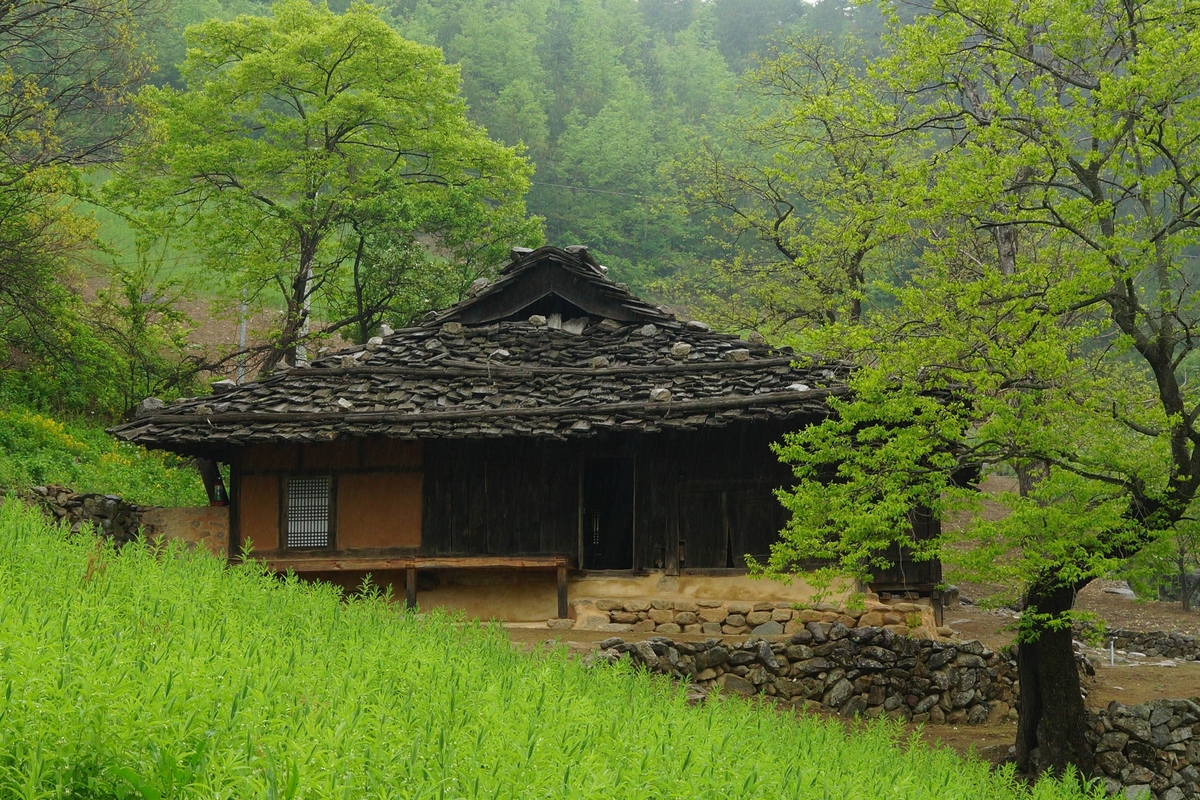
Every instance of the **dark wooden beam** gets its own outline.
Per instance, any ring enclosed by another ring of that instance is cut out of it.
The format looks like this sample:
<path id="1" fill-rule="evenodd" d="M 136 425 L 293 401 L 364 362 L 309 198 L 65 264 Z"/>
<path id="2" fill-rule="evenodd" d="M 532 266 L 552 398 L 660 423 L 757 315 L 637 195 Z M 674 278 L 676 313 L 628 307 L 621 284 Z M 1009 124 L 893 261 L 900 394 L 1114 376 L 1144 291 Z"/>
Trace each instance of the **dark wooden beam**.
<path id="1" fill-rule="evenodd" d="M 567 558 L 560 556 L 417 556 L 398 555 L 391 557 L 375 555 L 361 556 L 350 553 L 319 555 L 289 555 L 256 553 L 252 556 L 262 560 L 274 571 L 315 572 L 370 571 L 440 569 L 488 569 L 553 570 L 570 566 Z"/>
<path id="2" fill-rule="evenodd" d="M 417 367 L 380 367 L 292 368 L 287 371 L 286 377 L 374 375 L 395 375 L 415 377 L 466 377 L 482 375 L 501 377 L 521 377 L 531 375 L 582 375 L 602 377 L 643 374 L 742 371 L 787 366 L 796 361 L 795 357 L 770 357 L 737 362 L 733 361 L 665 364 L 661 365 L 598 368 L 580 367 L 540 367 L 536 366 L 516 367 L 500 363 L 484 363 L 446 359 L 440 362 L 447 365 L 445 369 Z"/>
<path id="3" fill-rule="evenodd" d="M 557 586 L 557 608 L 558 618 L 565 619 L 569 616 L 567 584 L 567 567 L 565 562 L 560 562 L 557 566 L 556 574 Z"/>
<path id="4" fill-rule="evenodd" d="M 239 454 L 230 459 L 230 478 L 228 516 L 228 546 L 227 558 L 231 561 L 240 560 L 242 556 L 242 547 L 240 525 L 241 487 L 241 459 Z"/>
<path id="5" fill-rule="evenodd" d="M 414 611 L 417 607 L 417 582 L 416 567 L 410 564 L 406 570 L 406 608 Z"/>

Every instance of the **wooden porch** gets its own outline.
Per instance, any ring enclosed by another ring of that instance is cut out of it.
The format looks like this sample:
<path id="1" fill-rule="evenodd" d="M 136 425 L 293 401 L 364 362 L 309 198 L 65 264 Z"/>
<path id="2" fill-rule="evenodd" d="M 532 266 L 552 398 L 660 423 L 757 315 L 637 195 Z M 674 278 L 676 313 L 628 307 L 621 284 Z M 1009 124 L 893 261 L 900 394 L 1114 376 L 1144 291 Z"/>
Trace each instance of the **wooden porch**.
<path id="1" fill-rule="evenodd" d="M 291 571 L 297 574 L 320 572 L 362 572 L 405 571 L 406 606 L 411 609 L 417 605 L 417 571 L 423 570 L 496 569 L 519 571 L 555 571 L 556 577 L 558 618 L 566 618 L 569 614 L 567 587 L 567 571 L 573 567 L 571 559 L 566 555 L 498 556 L 463 556 L 425 555 L 374 550 L 364 551 L 308 552 L 292 550 L 254 553 L 251 557 L 264 562 L 273 571 L 281 573 Z"/>

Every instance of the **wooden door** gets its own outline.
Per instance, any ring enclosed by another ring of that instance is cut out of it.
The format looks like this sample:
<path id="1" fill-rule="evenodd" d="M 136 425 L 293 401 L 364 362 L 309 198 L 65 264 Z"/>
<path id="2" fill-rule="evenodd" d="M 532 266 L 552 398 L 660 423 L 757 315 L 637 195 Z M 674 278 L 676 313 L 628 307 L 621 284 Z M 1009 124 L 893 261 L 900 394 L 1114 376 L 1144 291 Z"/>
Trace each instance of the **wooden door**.
<path id="1" fill-rule="evenodd" d="M 634 510 L 634 459 L 614 457 L 610 458 L 588 458 L 584 466 L 583 497 L 583 568 L 602 570 L 628 570 L 633 568 Z"/>

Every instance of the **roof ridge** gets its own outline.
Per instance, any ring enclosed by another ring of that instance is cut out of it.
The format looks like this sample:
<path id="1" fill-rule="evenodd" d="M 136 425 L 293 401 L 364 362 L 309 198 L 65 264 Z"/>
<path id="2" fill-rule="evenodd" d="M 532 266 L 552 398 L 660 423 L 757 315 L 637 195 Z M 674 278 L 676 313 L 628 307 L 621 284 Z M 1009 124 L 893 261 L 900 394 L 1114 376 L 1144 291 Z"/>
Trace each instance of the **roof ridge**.
<path id="1" fill-rule="evenodd" d="M 538 286 L 544 293 L 533 297 L 537 290 L 531 290 L 530 297 L 505 307 L 498 301 L 501 295 L 517 286 L 536 269 L 547 264 L 555 264 L 574 278 L 580 279 L 598 295 L 595 299 L 607 307 L 608 315 L 601 310 L 593 312 L 585 309 L 585 313 L 631 323 L 638 322 L 663 324 L 678 323 L 674 315 L 660 309 L 634 294 L 625 284 L 616 283 L 606 274 L 607 270 L 591 254 L 587 246 L 573 245 L 562 248 L 551 245 L 545 245 L 536 249 L 514 248 L 510 251 L 511 262 L 501 269 L 497 280 L 488 283 L 483 277 L 473 283 L 467 298 L 435 314 L 424 322 L 424 326 L 434 326 L 450 321 L 462 321 L 470 316 L 469 311 L 490 304 L 497 306 L 497 310 L 481 312 L 486 321 L 497 321 L 549 294 L 560 294 L 562 290 L 586 293 L 587 288 L 577 285 Z"/>

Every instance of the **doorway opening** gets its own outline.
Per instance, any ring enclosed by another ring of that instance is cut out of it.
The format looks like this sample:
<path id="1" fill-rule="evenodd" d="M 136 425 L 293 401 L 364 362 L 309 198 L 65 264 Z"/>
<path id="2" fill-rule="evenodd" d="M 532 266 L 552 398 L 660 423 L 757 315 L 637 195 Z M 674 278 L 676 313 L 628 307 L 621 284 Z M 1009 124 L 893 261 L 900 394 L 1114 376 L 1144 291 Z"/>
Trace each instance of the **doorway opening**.
<path id="1" fill-rule="evenodd" d="M 594 570 L 631 570 L 633 566 L 633 543 L 634 459 L 628 457 L 590 458 L 585 461 L 583 484 L 583 568 Z"/>

